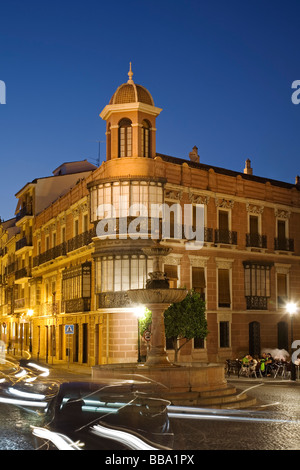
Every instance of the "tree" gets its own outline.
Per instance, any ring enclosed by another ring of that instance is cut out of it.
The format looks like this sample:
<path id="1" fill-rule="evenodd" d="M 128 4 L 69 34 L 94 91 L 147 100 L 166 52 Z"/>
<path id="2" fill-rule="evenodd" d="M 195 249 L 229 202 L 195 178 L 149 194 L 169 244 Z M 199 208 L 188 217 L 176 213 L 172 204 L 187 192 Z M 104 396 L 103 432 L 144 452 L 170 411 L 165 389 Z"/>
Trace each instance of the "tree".
<path id="1" fill-rule="evenodd" d="M 145 308 L 144 311 L 144 315 L 140 318 L 139 319 L 139 326 L 140 334 L 142 337 L 146 330 L 151 330 L 152 316 L 152 312 L 147 308 Z"/>
<path id="2" fill-rule="evenodd" d="M 205 303 L 200 294 L 192 290 L 191 290 L 181 302 L 172 304 L 164 313 L 165 332 L 167 338 L 172 339 L 175 356 L 174 361 L 177 362 L 180 349 L 192 339 L 197 338 L 205 339 L 208 334 L 207 323 L 205 315 Z M 177 340 L 186 340 L 180 342 Z"/>
<path id="3" fill-rule="evenodd" d="M 188 293 L 184 300 L 178 303 L 173 304 L 164 312 L 165 336 L 172 339 L 173 346 L 175 353 L 175 362 L 177 362 L 180 349 L 192 339 L 197 338 L 205 339 L 209 332 L 207 328 L 207 321 L 205 315 L 205 303 L 200 294 L 191 289 Z M 149 309 L 145 309 L 145 315 L 139 320 L 140 330 L 140 334 L 143 335 L 146 330 L 151 330 L 152 314 Z M 185 340 L 178 345 L 178 340 Z"/>

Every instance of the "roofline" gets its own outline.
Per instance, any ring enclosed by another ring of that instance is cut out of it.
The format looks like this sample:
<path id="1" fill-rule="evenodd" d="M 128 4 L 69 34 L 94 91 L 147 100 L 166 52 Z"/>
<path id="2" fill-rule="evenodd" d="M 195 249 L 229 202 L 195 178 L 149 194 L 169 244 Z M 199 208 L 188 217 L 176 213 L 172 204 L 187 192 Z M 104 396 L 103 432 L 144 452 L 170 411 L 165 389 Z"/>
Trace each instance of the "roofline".
<path id="1" fill-rule="evenodd" d="M 60 175 L 50 175 L 48 176 L 35 178 L 32 182 L 26 183 L 15 195 L 15 197 L 19 197 L 24 191 L 26 188 L 32 185 L 32 187 L 40 180 L 48 179 L 51 178 L 55 178 L 73 175 L 85 173 L 90 173 L 94 171 L 95 170 L 89 169 L 81 171 L 78 172 Z M 94 168 L 97 169 L 97 167 Z"/>
<path id="2" fill-rule="evenodd" d="M 300 185 L 289 183 L 282 181 L 254 175 L 247 174 L 243 172 L 240 172 L 219 167 L 191 161 L 177 157 L 170 156 L 164 154 L 156 153 L 156 157 L 161 157 L 165 161 L 180 165 L 184 163 L 188 164 L 188 166 L 193 168 L 200 169 L 207 171 L 211 169 L 218 173 L 223 174 L 234 177 L 241 176 L 242 178 L 264 184 L 268 182 L 275 186 L 280 186 L 289 189 L 296 188 L 294 189 L 300 190 Z"/>

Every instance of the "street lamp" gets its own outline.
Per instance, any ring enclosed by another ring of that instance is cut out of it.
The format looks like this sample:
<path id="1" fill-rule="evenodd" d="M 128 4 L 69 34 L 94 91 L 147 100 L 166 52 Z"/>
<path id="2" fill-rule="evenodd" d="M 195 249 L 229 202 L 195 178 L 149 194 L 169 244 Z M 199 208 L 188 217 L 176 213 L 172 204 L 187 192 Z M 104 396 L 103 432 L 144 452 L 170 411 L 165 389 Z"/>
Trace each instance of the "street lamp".
<path id="1" fill-rule="evenodd" d="M 297 311 L 297 306 L 294 302 L 290 302 L 286 304 L 286 309 L 287 311 L 290 316 L 291 324 L 291 346 L 293 343 L 293 319 L 294 315 Z M 291 380 L 296 380 L 296 369 L 295 364 L 292 359 L 291 362 Z"/>
<path id="2" fill-rule="evenodd" d="M 136 306 L 134 310 L 134 315 L 136 316 L 138 324 L 138 361 L 140 364 L 141 360 L 140 343 L 140 326 L 139 321 L 145 314 L 145 307 L 143 306 Z"/>

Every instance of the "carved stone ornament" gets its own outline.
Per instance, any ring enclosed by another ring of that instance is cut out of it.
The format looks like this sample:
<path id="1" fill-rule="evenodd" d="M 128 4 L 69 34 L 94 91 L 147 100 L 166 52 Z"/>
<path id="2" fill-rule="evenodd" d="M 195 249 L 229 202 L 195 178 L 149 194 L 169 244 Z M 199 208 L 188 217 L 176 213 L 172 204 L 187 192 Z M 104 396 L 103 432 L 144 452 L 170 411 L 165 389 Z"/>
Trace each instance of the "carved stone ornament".
<path id="1" fill-rule="evenodd" d="M 182 196 L 182 191 L 180 190 L 174 190 L 170 189 L 172 190 L 165 190 L 165 199 L 176 200 L 176 201 L 181 200 Z"/>
<path id="2" fill-rule="evenodd" d="M 199 204 L 208 205 L 210 198 L 209 196 L 202 195 L 189 193 L 189 199 L 192 204 Z"/>
<path id="3" fill-rule="evenodd" d="M 223 198 L 223 199 L 216 198 L 215 203 L 216 207 L 224 208 L 228 209 L 232 209 L 234 206 L 234 200 L 226 199 Z"/>
<path id="4" fill-rule="evenodd" d="M 277 207 L 274 211 L 275 213 L 275 217 L 283 219 L 289 219 L 291 214 L 291 211 L 281 209 L 277 209 Z"/>
<path id="5" fill-rule="evenodd" d="M 256 214 L 262 214 L 264 210 L 264 206 L 260 206 L 253 204 L 247 203 L 246 206 L 246 210 L 251 213 Z"/>

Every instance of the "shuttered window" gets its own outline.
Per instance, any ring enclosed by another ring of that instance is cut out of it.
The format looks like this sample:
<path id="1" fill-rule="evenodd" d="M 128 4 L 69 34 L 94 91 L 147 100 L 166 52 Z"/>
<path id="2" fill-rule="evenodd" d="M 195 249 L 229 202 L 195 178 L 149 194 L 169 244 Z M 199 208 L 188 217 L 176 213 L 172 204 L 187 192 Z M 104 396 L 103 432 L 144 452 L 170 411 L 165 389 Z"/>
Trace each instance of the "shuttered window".
<path id="1" fill-rule="evenodd" d="M 230 280 L 229 276 L 230 272 L 228 269 L 219 269 L 218 272 L 218 306 L 221 307 L 225 307 L 230 308 L 231 304 L 230 285 Z"/>
<path id="2" fill-rule="evenodd" d="M 205 272 L 203 267 L 192 267 L 192 287 L 196 292 L 200 293 L 203 297 L 204 299 L 206 283 L 205 282 Z"/>
<path id="3" fill-rule="evenodd" d="M 164 265 L 164 271 L 168 280 L 169 280 L 169 284 L 170 288 L 176 288 L 177 286 L 178 274 L 177 269 L 177 265 Z"/>
<path id="4" fill-rule="evenodd" d="M 285 274 L 277 273 L 277 295 L 278 307 L 283 307 L 286 305 L 287 299 L 287 275 Z"/>

